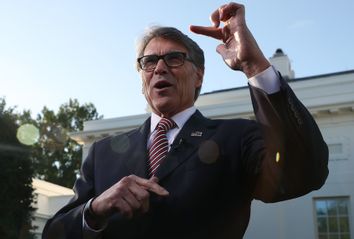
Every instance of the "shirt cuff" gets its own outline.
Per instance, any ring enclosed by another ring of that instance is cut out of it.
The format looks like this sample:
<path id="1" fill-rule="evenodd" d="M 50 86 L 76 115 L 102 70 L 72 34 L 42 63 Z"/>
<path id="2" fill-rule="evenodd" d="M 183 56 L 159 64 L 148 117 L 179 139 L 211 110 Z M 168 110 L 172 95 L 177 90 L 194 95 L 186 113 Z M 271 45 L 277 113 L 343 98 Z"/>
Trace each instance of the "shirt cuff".
<path id="1" fill-rule="evenodd" d="M 280 79 L 279 75 L 272 65 L 267 68 L 267 69 L 248 79 L 250 85 L 254 87 L 256 87 L 264 91 L 268 94 L 272 94 L 277 92 L 280 91 Z"/>
<path id="2" fill-rule="evenodd" d="M 98 229 L 94 229 L 90 227 L 86 221 L 85 216 L 86 215 L 90 213 L 91 209 L 91 204 L 94 198 L 91 198 L 85 205 L 84 207 L 82 219 L 83 225 L 83 231 L 86 236 L 88 236 L 88 238 L 94 238 L 98 236 L 107 226 L 107 224 L 105 224 L 102 228 Z"/>

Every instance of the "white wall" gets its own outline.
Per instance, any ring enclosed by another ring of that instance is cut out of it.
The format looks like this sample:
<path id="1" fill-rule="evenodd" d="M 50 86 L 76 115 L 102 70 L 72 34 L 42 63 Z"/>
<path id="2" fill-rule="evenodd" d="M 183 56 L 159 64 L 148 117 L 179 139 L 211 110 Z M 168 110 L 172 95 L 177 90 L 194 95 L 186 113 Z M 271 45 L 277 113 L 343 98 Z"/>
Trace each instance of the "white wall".
<path id="1" fill-rule="evenodd" d="M 354 223 L 354 156 L 354 114 L 332 115 L 321 119 L 318 123 L 326 142 L 331 143 L 342 142 L 344 151 L 342 156 L 347 160 L 335 160 L 336 156 L 330 154 L 329 171 L 329 175 L 325 184 L 321 189 L 299 198 L 283 202 L 271 204 L 265 204 L 259 201 L 253 201 L 250 224 L 244 238 L 247 239 L 264 238 L 281 239 L 299 239 L 308 238 L 312 239 L 316 238 L 315 211 L 313 202 L 313 198 L 318 197 L 326 197 L 349 196 L 351 205 L 349 209 L 351 213 L 351 219 L 350 224 L 351 234 L 353 237 Z"/>
<path id="2" fill-rule="evenodd" d="M 38 227 L 34 231 L 36 238 L 40 238 L 45 225 L 46 221 L 52 216 L 70 200 L 74 194 L 71 189 L 67 188 L 37 179 L 33 179 L 32 185 L 34 189 L 34 192 L 36 196 L 36 201 L 33 206 L 36 209 L 34 213 L 34 219 L 32 222 L 33 226 Z"/>

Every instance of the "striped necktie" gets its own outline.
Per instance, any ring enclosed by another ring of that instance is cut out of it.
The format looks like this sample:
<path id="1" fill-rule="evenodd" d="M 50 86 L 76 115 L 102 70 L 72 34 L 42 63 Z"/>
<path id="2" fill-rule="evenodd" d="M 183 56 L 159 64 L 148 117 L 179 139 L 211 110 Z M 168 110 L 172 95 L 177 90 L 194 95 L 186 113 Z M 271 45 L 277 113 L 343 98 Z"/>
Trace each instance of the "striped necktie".
<path id="1" fill-rule="evenodd" d="M 169 130 L 177 126 L 176 125 L 176 124 L 173 120 L 165 118 L 161 118 L 161 119 L 156 128 L 156 133 L 154 138 L 153 139 L 152 144 L 149 150 L 149 165 L 148 169 L 150 177 L 151 176 L 153 176 L 160 165 L 162 161 L 166 156 L 168 151 L 168 140 L 166 134 Z"/>

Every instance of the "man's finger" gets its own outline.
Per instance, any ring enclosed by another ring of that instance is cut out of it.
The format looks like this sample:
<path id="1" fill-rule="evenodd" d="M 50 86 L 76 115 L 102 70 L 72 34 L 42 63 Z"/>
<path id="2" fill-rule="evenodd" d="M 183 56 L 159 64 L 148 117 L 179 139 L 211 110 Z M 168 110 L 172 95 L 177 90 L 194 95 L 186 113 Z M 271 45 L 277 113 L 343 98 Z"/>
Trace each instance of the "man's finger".
<path id="1" fill-rule="evenodd" d="M 159 179 L 155 176 L 153 176 L 148 180 L 154 181 L 152 182 L 158 183 Z"/>
<path id="2" fill-rule="evenodd" d="M 125 201 L 129 204 L 131 208 L 135 209 L 135 210 L 141 207 L 141 204 L 139 200 L 134 193 L 129 190 L 124 196 L 125 197 L 123 197 Z"/>
<path id="3" fill-rule="evenodd" d="M 243 17 L 244 17 L 244 7 L 242 4 L 238 4 L 233 2 L 232 3 L 225 5 L 219 8 L 219 13 L 218 18 L 219 16 L 219 21 L 223 21 L 224 22 L 226 21 L 237 14 Z"/>
<path id="4" fill-rule="evenodd" d="M 226 4 L 221 6 L 211 14 L 210 19 L 214 26 L 217 27 L 219 26 L 221 21 L 225 22 L 226 21 L 230 18 L 236 14 L 236 12 L 238 9 L 243 7 L 242 5 L 235 3 L 229 3 L 231 4 Z"/>
<path id="5" fill-rule="evenodd" d="M 127 201 L 123 198 L 121 198 L 116 204 L 115 206 L 117 210 L 125 216 L 129 218 L 132 218 L 133 214 L 131 207 Z"/>
<path id="6" fill-rule="evenodd" d="M 210 20 L 212 23 L 214 27 L 219 27 L 220 23 L 220 19 L 219 10 L 220 8 L 216 10 L 210 15 Z"/>
<path id="7" fill-rule="evenodd" d="M 161 196 L 168 196 L 169 194 L 169 192 L 158 184 L 152 180 L 149 180 L 138 177 L 137 176 L 135 180 L 137 184 L 144 187 L 144 189 L 149 190 L 147 191 L 153 192 Z"/>
<path id="8" fill-rule="evenodd" d="M 190 27 L 190 31 L 194 32 L 192 33 L 201 34 L 207 36 L 212 37 L 216 39 L 221 40 L 223 39 L 222 29 L 220 28 L 211 27 L 197 26 L 191 25 Z"/>
<path id="9" fill-rule="evenodd" d="M 169 192 L 158 184 L 156 183 L 151 182 L 149 183 L 147 184 L 149 185 L 146 185 L 147 190 L 151 192 L 153 192 L 161 196 L 168 196 L 169 194 Z"/>

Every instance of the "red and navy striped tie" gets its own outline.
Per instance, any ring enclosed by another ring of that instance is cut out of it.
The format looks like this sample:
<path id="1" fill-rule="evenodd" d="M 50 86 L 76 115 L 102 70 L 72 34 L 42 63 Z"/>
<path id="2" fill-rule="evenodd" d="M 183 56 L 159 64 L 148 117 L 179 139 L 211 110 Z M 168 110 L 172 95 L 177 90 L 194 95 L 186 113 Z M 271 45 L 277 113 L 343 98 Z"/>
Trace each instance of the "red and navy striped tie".
<path id="1" fill-rule="evenodd" d="M 150 177 L 151 176 L 153 176 L 160 165 L 162 161 L 166 156 L 168 151 L 168 140 L 166 135 L 167 131 L 175 127 L 176 127 L 176 125 L 174 121 L 170 119 L 165 118 L 161 118 L 161 119 L 156 128 L 156 133 L 154 138 L 153 139 L 152 144 L 149 150 L 149 166 L 148 168 Z"/>

